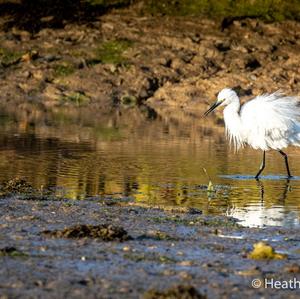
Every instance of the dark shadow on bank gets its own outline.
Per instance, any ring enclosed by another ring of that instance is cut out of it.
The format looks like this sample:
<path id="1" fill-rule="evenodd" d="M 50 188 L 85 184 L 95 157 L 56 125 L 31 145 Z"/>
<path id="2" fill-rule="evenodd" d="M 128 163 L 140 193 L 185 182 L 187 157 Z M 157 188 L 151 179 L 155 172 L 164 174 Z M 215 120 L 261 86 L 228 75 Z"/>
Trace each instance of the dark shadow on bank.
<path id="1" fill-rule="evenodd" d="M 109 12 L 113 9 L 124 8 L 130 6 L 135 1 L 131 0 L 104 0 L 100 1 L 92 0 L 41 0 L 0 1 L 0 17 L 6 16 L 9 20 L 4 24 L 4 30 L 8 30 L 13 27 L 15 27 L 35 33 L 44 28 L 62 28 L 69 23 L 87 23 L 95 21 L 97 17 Z"/>

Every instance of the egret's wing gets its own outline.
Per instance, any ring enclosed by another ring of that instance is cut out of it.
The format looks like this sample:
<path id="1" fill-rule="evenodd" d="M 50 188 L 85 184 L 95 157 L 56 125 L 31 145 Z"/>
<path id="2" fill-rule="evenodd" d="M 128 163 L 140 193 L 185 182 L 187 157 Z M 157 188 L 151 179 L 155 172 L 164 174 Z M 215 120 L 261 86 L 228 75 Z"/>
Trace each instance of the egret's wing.
<path id="1" fill-rule="evenodd" d="M 284 96 L 279 92 L 276 92 L 272 94 L 261 95 L 243 105 L 240 113 L 242 122 L 244 138 L 248 144 L 255 148 L 259 148 L 266 150 L 271 148 L 276 149 L 280 149 L 292 144 L 300 144 L 300 124 L 299 126 L 300 115 L 299 98 Z"/>

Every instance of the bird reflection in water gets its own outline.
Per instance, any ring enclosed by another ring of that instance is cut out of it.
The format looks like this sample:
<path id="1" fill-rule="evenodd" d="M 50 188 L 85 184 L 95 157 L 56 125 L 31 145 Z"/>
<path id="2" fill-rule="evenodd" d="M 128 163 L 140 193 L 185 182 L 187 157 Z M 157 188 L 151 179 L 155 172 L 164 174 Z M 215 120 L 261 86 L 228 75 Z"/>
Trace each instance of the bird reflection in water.
<path id="1" fill-rule="evenodd" d="M 264 184 L 261 180 L 257 180 L 257 187 L 259 192 L 259 196 L 260 200 L 255 204 L 252 203 L 244 207 L 236 206 L 227 209 L 226 215 L 238 219 L 240 224 L 244 226 L 255 227 L 261 227 L 266 225 L 277 226 L 287 225 L 291 226 L 300 224 L 297 216 L 296 218 L 293 214 L 285 204 L 288 194 L 291 190 L 290 179 L 286 179 L 280 182 L 284 183 L 276 190 L 280 190 L 280 194 L 276 196 L 275 200 L 273 191 L 272 194 L 268 194 Z M 272 200 L 271 206 L 268 200 L 272 195 Z"/>

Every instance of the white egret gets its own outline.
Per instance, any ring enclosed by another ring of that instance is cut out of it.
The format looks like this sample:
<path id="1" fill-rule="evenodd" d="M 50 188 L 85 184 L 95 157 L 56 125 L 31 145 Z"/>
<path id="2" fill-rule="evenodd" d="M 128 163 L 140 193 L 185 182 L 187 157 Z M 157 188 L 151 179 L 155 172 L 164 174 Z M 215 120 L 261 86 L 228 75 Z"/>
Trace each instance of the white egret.
<path id="1" fill-rule="evenodd" d="M 259 149 L 263 150 L 263 159 L 259 170 L 255 177 L 257 179 L 265 167 L 265 152 L 272 149 L 278 151 L 284 158 L 288 177 L 292 177 L 289 167 L 287 154 L 281 150 L 289 145 L 300 146 L 300 114 L 299 97 L 285 96 L 280 92 L 276 92 L 271 94 L 264 94 L 256 97 L 241 106 L 239 98 L 235 91 L 227 87 L 218 93 L 217 101 L 203 114 L 206 116 L 219 106 L 226 106 L 223 112 L 226 131 L 226 135 L 234 146 L 236 150 L 247 145 L 255 149 Z"/>

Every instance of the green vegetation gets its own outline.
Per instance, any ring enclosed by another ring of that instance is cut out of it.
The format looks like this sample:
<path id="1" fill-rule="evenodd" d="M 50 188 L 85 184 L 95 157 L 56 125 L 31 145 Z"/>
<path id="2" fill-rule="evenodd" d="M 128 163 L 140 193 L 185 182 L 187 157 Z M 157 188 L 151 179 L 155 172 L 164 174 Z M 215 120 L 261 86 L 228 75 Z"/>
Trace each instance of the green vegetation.
<path id="1" fill-rule="evenodd" d="M 22 56 L 22 53 L 20 52 L 14 51 L 4 48 L 0 48 L 0 65 L 2 65 L 5 67 L 15 64 L 19 62 Z"/>
<path id="2" fill-rule="evenodd" d="M 182 15 L 193 16 L 205 15 L 211 17 L 243 16 L 253 16 L 262 18 L 266 20 L 271 20 L 278 21 L 286 19 L 300 19 L 300 1 L 298 0 L 248 0 L 164 0 L 160 1 L 152 0 L 146 0 L 143 9 L 144 13 L 175 15 Z M 123 7 L 139 1 L 125 0 L 86 0 L 85 2 L 92 6 L 109 7 Z"/>
<path id="3" fill-rule="evenodd" d="M 213 183 L 212 182 L 209 175 L 208 174 L 207 170 L 205 169 L 207 168 L 203 168 L 203 170 L 205 174 L 208 179 L 209 182 L 207 188 L 208 195 L 210 194 L 208 193 L 215 192 Z"/>
<path id="4" fill-rule="evenodd" d="M 78 106 L 82 106 L 88 103 L 89 103 L 90 100 L 91 99 L 82 92 L 76 91 L 73 92 L 71 92 L 63 96 L 64 97 L 60 100 L 63 102 L 68 102 L 74 104 Z"/>
<path id="5" fill-rule="evenodd" d="M 58 64 L 54 66 L 54 75 L 57 77 L 64 77 L 70 75 L 75 72 L 75 68 L 72 63 L 67 62 L 63 62 L 65 63 Z"/>
<path id="6" fill-rule="evenodd" d="M 181 1 L 165 0 L 159 1 L 149 0 L 147 9 L 153 13 L 161 13 L 169 15 L 195 15 L 193 16 L 205 15 L 211 17 L 242 16 L 246 16 L 259 17 L 268 20 L 300 19 L 300 0 L 294 0 L 289 1 L 285 0 L 266 0 L 262 1 L 258 0 L 202 0 L 187 0 Z"/>
<path id="7" fill-rule="evenodd" d="M 135 96 L 129 95 L 125 95 L 121 97 L 121 103 L 123 106 L 130 107 L 135 106 L 137 103 L 137 98 Z"/>
<path id="8" fill-rule="evenodd" d="M 128 48 L 132 47 L 133 43 L 132 41 L 127 40 L 123 39 L 125 40 L 113 40 L 102 43 L 96 50 L 95 52 L 95 56 L 94 61 L 90 62 L 93 64 L 101 62 L 101 63 L 120 64 L 127 64 L 127 60 L 123 55 L 123 54 Z"/>

